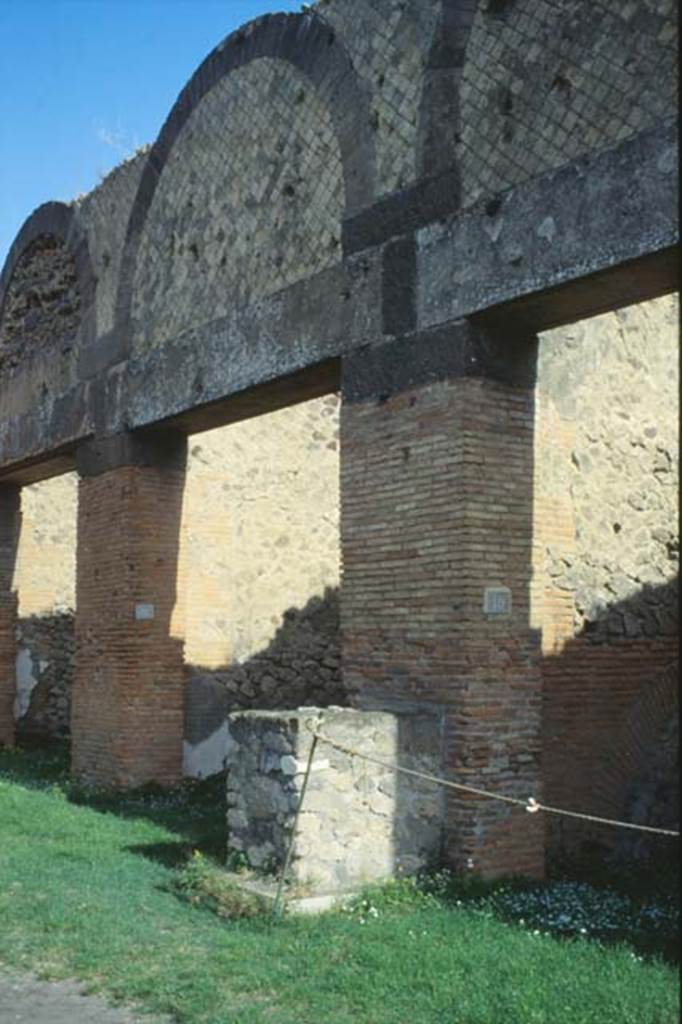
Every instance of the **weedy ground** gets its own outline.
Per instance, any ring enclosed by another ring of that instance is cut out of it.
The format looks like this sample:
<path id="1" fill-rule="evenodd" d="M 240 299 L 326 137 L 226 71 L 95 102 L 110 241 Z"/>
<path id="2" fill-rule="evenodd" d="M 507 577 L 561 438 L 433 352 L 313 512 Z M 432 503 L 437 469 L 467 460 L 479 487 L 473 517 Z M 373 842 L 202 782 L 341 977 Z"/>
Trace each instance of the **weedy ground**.
<path id="1" fill-rule="evenodd" d="M 171 792 L 148 789 L 125 795 L 81 787 L 69 781 L 64 750 L 0 753 L 0 961 L 50 977 L 76 977 L 113 1000 L 130 1001 L 148 1011 L 171 1013 L 180 1024 L 532 1024 L 671 1024 L 679 1019 L 679 998 L 676 966 L 677 906 L 664 891 L 633 897 L 621 888 L 564 879 L 540 886 L 513 879 L 489 885 L 440 873 L 369 889 L 343 912 L 275 920 L 224 882 L 220 864 L 224 857 L 224 780 L 187 784 Z"/>

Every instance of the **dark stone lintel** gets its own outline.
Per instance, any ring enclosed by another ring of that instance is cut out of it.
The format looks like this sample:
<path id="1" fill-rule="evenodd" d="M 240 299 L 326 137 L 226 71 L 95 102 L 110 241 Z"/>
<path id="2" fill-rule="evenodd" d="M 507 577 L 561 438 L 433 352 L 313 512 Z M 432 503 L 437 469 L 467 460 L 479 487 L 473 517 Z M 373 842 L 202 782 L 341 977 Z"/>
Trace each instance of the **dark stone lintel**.
<path id="1" fill-rule="evenodd" d="M 460 378 L 482 378 L 520 388 L 533 388 L 536 376 L 537 337 L 523 333 L 501 332 L 484 329 L 465 319 L 438 328 L 412 333 L 388 342 L 355 350 L 344 357 L 342 363 L 342 392 L 344 401 L 357 402 L 372 400 L 384 400 L 396 394 L 442 381 Z"/>
<path id="2" fill-rule="evenodd" d="M 96 437 L 82 444 L 76 452 L 76 467 L 81 477 L 93 477 L 124 466 L 157 467 L 183 471 L 186 461 L 186 439 L 183 435 L 173 431 L 164 431 L 145 434 L 136 434 L 124 432 L 104 437 Z"/>
<path id="3" fill-rule="evenodd" d="M 384 248 L 382 264 L 382 325 L 384 333 L 390 335 L 398 335 L 414 329 L 416 325 L 416 249 L 414 235 L 407 235 L 392 241 Z"/>
<path id="4" fill-rule="evenodd" d="M 455 169 L 450 169 L 441 175 L 425 178 L 414 185 L 381 199 L 369 208 L 345 220 L 342 227 L 342 243 L 344 255 L 348 255 L 382 243 L 391 238 L 414 231 L 436 220 L 453 214 L 459 209 L 461 194 L 459 172 Z"/>

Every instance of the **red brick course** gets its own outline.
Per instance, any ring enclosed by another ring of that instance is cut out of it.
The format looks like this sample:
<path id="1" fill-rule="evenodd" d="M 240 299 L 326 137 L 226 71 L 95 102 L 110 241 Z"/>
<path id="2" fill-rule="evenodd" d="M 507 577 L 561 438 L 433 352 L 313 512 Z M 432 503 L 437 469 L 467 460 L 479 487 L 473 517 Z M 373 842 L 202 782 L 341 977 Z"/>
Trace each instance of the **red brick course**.
<path id="1" fill-rule="evenodd" d="M 533 392 L 476 379 L 463 379 L 429 385 L 386 400 L 343 404 L 341 423 L 342 642 L 344 678 L 358 706 L 415 699 L 443 707 L 446 720 L 444 769 L 454 780 L 513 796 L 542 798 L 539 770 L 541 697 L 539 632 L 529 627 L 532 523 Z M 470 863 L 487 876 L 518 871 L 541 875 L 544 856 L 543 822 L 500 802 L 454 795 L 448 801 L 445 845 L 448 861 L 461 868 Z M 483 614 L 484 587 L 505 585 L 512 590 L 512 615 L 496 619 Z"/>
<path id="2" fill-rule="evenodd" d="M 597 646 L 582 636 L 568 642 L 561 654 L 544 660 L 543 769 L 547 802 L 560 807 L 610 818 L 622 819 L 627 788 L 643 769 L 642 758 L 651 754 L 628 729 L 628 717 L 635 703 L 650 689 L 656 694 L 656 681 L 670 666 L 677 655 L 676 638 L 628 639 Z M 618 838 L 613 828 L 599 827 L 568 819 L 552 821 L 549 837 L 551 849 L 570 849 L 587 838 L 595 838 L 610 847 Z M 643 702 L 637 732 L 645 736 L 665 708 L 653 707 L 647 715 Z"/>
<path id="3" fill-rule="evenodd" d="M 77 651 L 72 717 L 72 766 L 75 775 L 91 782 L 128 787 L 154 781 L 165 785 L 179 781 L 182 771 L 183 705 L 184 677 L 182 636 L 172 633 L 182 628 L 182 608 L 178 608 L 178 541 L 184 474 L 176 469 L 129 466 L 116 469 L 79 481 L 76 643 Z M 139 602 L 154 605 L 155 618 L 137 622 L 134 609 Z"/>

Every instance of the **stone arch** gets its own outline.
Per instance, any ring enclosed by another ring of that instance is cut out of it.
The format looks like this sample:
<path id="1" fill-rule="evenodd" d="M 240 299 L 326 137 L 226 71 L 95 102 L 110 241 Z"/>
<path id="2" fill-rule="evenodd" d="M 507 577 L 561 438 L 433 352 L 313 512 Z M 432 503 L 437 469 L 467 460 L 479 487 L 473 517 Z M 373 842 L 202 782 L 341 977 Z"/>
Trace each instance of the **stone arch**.
<path id="1" fill-rule="evenodd" d="M 40 344 L 41 336 L 49 334 L 49 344 L 58 344 L 60 338 L 79 333 L 81 344 L 86 343 L 94 336 L 96 279 L 93 270 L 86 237 L 72 208 L 61 202 L 49 202 L 39 207 L 25 222 L 13 242 L 0 275 L 0 370 L 2 366 L 3 349 L 10 366 L 18 365 L 24 358 L 20 350 L 21 340 L 29 329 L 36 343 Z M 39 281 L 47 266 L 51 282 L 44 295 L 40 295 Z M 26 314 L 33 312 L 33 325 L 26 327 Z"/>
<path id="2" fill-rule="evenodd" d="M 480 0 L 441 0 L 439 17 L 426 60 L 419 106 L 416 164 L 419 177 L 437 176 L 451 169 L 456 165 L 460 128 L 460 88 L 470 33 Z"/>
<path id="3" fill-rule="evenodd" d="M 390 195 L 413 186 L 420 173 L 416 158 L 423 76 L 428 65 L 428 55 L 439 21 L 443 0 L 343 0 L 319 5 L 320 16 L 342 36 L 352 57 L 357 74 L 367 85 L 370 98 L 369 114 L 376 147 L 377 197 Z"/>
<path id="4" fill-rule="evenodd" d="M 340 157 L 343 195 L 341 215 L 370 204 L 374 196 L 374 147 L 369 124 L 367 94 L 354 72 L 350 58 L 330 27 L 313 13 L 268 15 L 251 23 L 227 37 L 202 63 L 181 93 L 148 157 L 130 217 L 117 299 L 117 323 L 119 332 L 131 336 L 133 298 L 140 249 L 152 206 L 179 139 L 191 126 L 191 121 L 200 104 L 210 101 L 210 94 L 237 75 L 248 76 L 254 63 L 276 65 L 311 87 L 316 103 L 327 112 Z"/>

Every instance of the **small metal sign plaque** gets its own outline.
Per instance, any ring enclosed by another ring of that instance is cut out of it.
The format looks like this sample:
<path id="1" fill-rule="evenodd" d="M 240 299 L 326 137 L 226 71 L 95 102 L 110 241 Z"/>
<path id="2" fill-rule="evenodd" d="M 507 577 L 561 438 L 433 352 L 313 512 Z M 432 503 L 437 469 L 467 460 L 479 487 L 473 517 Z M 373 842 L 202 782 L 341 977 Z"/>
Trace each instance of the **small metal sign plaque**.
<path id="1" fill-rule="evenodd" d="M 506 587 L 487 587 L 484 591 L 483 609 L 485 614 L 492 616 L 504 616 L 511 614 L 512 604 L 512 598 L 510 589 Z"/>
<path id="2" fill-rule="evenodd" d="M 135 607 L 134 616 L 136 621 L 143 621 L 155 619 L 155 606 L 151 603 L 136 603 Z"/>

